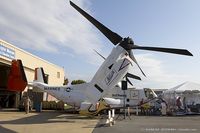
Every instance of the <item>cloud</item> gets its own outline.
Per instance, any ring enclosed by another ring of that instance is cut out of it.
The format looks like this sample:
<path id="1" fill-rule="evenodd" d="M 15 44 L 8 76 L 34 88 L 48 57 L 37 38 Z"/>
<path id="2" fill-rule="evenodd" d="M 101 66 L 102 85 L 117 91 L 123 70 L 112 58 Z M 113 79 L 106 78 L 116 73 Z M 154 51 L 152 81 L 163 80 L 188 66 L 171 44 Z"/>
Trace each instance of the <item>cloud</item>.
<path id="1" fill-rule="evenodd" d="M 75 58 L 77 54 L 81 59 L 94 65 L 100 65 L 103 60 L 94 53 L 93 48 L 104 55 L 107 48 L 102 48 L 103 44 L 100 40 L 99 36 L 99 32 L 82 16 L 74 9 L 69 4 L 68 0 L 41 0 L 37 1 L 31 0 L 2 0 L 0 6 L 0 38 L 22 48 L 45 52 L 62 54 L 67 56 L 70 58 Z M 175 84 L 175 82 L 180 82 L 189 79 L 188 76 L 175 74 L 166 70 L 163 61 L 158 60 L 154 55 L 150 54 L 137 54 L 136 57 L 139 63 L 147 76 L 145 79 L 143 76 L 143 82 L 134 81 L 135 85 L 139 87 L 165 88 Z M 88 12 L 90 12 L 90 0 L 73 0 L 75 3 Z M 85 75 L 81 73 L 74 74 L 70 77 L 76 77 L 88 80 L 94 75 Z M 134 64 L 134 69 L 133 73 L 136 73 L 142 77 L 141 74 Z"/>
<path id="2" fill-rule="evenodd" d="M 139 70 L 136 65 L 133 66 L 132 73 L 135 73 L 141 77 L 142 77 L 142 81 L 133 81 L 135 87 L 140 88 L 148 87 L 149 88 L 165 88 L 167 89 L 181 83 L 186 81 L 191 78 L 187 75 L 182 74 L 180 75 L 179 75 L 176 73 L 169 72 L 166 68 L 164 61 L 162 61 L 158 59 L 152 54 L 138 54 L 136 55 L 135 55 L 138 62 L 144 71 L 147 76 L 147 77 L 142 76 L 140 71 Z"/>
<path id="3" fill-rule="evenodd" d="M 60 53 L 64 52 L 60 48 L 64 48 L 71 52 L 71 54 L 84 55 L 94 61 L 94 57 L 90 55 L 95 53 L 91 49 L 101 49 L 101 42 L 96 32 L 90 23 L 84 18 L 74 9 L 70 5 L 68 1 L 64 0 L 42 0 L 38 1 L 30 0 L 7 0 L 5 1 L 1 1 L 0 8 L 0 37 L 5 40 L 23 48 L 53 53 Z M 78 0 L 73 0 L 76 4 L 88 11 L 88 6 L 90 6 L 90 1 Z"/>

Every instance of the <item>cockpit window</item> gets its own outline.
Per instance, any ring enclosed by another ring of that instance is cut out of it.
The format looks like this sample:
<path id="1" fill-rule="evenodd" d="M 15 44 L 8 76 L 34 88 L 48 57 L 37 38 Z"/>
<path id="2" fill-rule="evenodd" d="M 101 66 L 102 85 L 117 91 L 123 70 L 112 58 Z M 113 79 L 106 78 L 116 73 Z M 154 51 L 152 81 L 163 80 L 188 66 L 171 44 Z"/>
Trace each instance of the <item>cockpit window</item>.
<path id="1" fill-rule="evenodd" d="M 150 89 L 144 89 L 145 95 L 147 98 L 147 99 L 151 99 L 154 98 L 154 94 L 152 90 Z"/>

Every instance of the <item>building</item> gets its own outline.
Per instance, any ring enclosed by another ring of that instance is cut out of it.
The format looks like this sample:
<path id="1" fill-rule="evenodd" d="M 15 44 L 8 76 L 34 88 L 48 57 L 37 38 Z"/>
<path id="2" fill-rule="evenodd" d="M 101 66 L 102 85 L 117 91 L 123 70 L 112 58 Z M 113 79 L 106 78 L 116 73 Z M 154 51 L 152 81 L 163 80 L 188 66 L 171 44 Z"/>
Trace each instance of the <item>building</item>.
<path id="1" fill-rule="evenodd" d="M 30 82 L 34 80 L 34 72 L 35 68 L 39 67 L 43 67 L 49 85 L 63 85 L 64 79 L 64 68 L 51 63 L 34 55 L 15 46 L 5 41 L 0 39 L 0 106 L 7 107 L 17 107 L 18 105 L 23 92 L 11 92 L 7 90 L 6 85 L 7 87 L 7 82 L 8 74 L 10 70 L 10 67 L 12 59 L 21 59 L 24 67 L 25 72 L 28 82 Z M 56 99 L 46 93 L 42 93 L 42 99 L 45 100 L 54 100 Z M 28 87 L 24 90 L 25 92 L 33 88 Z"/>

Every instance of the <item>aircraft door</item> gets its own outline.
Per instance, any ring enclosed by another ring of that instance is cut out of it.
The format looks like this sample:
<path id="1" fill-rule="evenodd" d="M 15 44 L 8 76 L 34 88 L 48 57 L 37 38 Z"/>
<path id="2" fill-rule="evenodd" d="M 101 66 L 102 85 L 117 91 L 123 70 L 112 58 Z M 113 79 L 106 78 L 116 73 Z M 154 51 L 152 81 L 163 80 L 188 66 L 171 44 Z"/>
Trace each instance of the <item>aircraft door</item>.
<path id="1" fill-rule="evenodd" d="M 157 97 L 157 96 L 152 89 L 146 88 L 144 88 L 144 92 L 147 99 L 151 99 Z"/>

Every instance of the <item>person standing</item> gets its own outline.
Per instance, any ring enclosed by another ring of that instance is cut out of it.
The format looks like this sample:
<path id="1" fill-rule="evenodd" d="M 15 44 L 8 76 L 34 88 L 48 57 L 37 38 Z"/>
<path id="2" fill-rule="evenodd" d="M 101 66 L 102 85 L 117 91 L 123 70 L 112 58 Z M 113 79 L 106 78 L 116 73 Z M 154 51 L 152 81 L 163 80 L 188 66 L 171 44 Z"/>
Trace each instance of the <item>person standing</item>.
<path id="1" fill-rule="evenodd" d="M 163 100 L 162 99 L 161 106 L 161 112 L 164 117 L 167 113 L 167 105 L 165 101 Z"/>
<path id="2" fill-rule="evenodd" d="M 182 103 L 181 98 L 182 97 L 178 97 L 176 101 L 176 107 L 177 105 L 179 112 L 181 109 Z"/>
<path id="3" fill-rule="evenodd" d="M 24 104 L 25 108 L 26 115 L 27 114 L 29 113 L 30 102 L 30 98 L 27 96 L 26 96 Z"/>
<path id="4" fill-rule="evenodd" d="M 143 97 L 139 104 L 140 105 L 141 113 L 143 116 L 145 113 L 145 111 L 143 103 L 144 105 L 144 101 Z"/>
<path id="5" fill-rule="evenodd" d="M 0 96 L 0 110 L 2 107 L 1 108 L 2 105 L 2 98 Z"/>
<path id="6" fill-rule="evenodd" d="M 183 104 L 184 112 L 187 113 L 188 111 L 186 100 L 186 97 L 184 97 L 183 100 Z"/>

